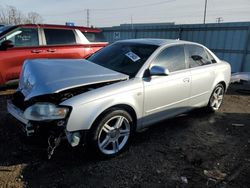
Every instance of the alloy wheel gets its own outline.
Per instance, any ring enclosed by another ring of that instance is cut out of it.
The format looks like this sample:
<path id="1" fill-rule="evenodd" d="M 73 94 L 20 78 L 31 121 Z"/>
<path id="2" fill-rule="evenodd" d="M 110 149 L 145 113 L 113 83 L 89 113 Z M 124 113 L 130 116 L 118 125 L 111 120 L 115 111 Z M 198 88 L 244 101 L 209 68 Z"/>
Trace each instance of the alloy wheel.
<path id="1" fill-rule="evenodd" d="M 210 105 L 212 109 L 216 111 L 217 110 L 219 109 L 222 103 L 223 98 L 224 94 L 224 90 L 223 87 L 220 86 L 216 87 L 216 88 L 213 93 L 210 100 Z"/>
<path id="2" fill-rule="evenodd" d="M 129 120 L 125 117 L 121 115 L 117 115 L 108 119 L 103 125 L 98 135 L 98 146 L 100 151 L 105 154 L 110 155 L 118 153 L 126 144 L 128 141 L 130 134 L 130 130 L 131 128 Z"/>

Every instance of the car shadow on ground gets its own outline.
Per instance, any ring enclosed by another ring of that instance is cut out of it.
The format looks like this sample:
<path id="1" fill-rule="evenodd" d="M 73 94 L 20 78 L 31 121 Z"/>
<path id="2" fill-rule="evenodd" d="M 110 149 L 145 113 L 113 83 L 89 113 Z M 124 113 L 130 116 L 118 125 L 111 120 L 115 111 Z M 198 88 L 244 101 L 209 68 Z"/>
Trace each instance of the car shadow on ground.
<path id="1" fill-rule="evenodd" d="M 72 148 L 65 142 L 58 148 L 52 160 L 46 160 L 46 139 L 42 138 L 29 139 L 25 139 L 22 135 L 21 129 L 17 126 L 18 122 L 13 119 L 9 115 L 5 114 L 0 124 L 0 142 L 2 143 L 0 159 L 0 173 L 11 173 L 12 169 L 7 168 L 12 166 L 23 165 L 20 177 L 18 176 L 16 181 L 22 181 L 26 185 L 30 187 L 61 187 L 65 186 L 70 187 L 122 187 L 127 186 L 131 187 L 158 186 L 180 186 L 185 183 L 182 182 L 181 177 L 185 177 L 189 180 L 188 187 L 197 187 L 197 185 L 205 186 L 209 179 L 203 175 L 203 170 L 218 168 L 230 174 L 238 166 L 245 166 L 245 176 L 241 174 L 229 182 L 232 185 L 239 180 L 244 183 L 250 183 L 246 175 L 250 175 L 248 166 L 250 157 L 249 154 L 250 114 L 226 113 L 222 113 L 208 114 L 201 110 L 195 110 L 188 114 L 165 121 L 151 127 L 145 131 L 136 134 L 129 149 L 116 158 L 105 160 L 98 159 L 82 148 L 83 147 Z"/>
<path id="2" fill-rule="evenodd" d="M 6 100 L 10 98 L 9 92 L 0 95 L 0 147 L 0 184 L 7 187 L 103 187 L 217 187 L 225 186 L 232 187 L 248 187 L 250 174 L 250 127 L 249 98 L 240 103 L 242 95 L 244 98 L 246 94 L 231 94 L 225 97 L 225 103 L 220 111 L 214 114 L 208 113 L 202 109 L 195 110 L 191 112 L 169 120 L 164 121 L 148 128 L 147 130 L 136 134 L 129 149 L 117 157 L 110 159 L 98 159 L 82 147 L 71 148 L 66 141 L 57 149 L 52 159 L 48 161 L 46 158 L 47 140 L 46 136 L 42 135 L 36 138 L 28 139 L 24 137 L 18 122 L 6 113 Z M 204 174 L 204 170 L 216 170 L 226 173 L 226 178 L 222 180 L 212 179 Z"/>

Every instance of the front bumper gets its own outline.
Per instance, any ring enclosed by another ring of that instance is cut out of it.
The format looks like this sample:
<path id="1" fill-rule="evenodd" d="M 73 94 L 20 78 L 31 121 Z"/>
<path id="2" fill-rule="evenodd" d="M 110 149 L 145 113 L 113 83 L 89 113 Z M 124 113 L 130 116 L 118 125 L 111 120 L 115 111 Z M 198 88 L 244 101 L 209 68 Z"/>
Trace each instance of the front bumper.
<path id="1" fill-rule="evenodd" d="M 35 132 L 39 126 L 38 127 L 34 127 L 33 124 L 33 122 L 28 121 L 30 120 L 25 119 L 23 110 L 22 110 L 16 106 L 15 106 L 11 100 L 8 100 L 7 103 L 7 109 L 10 114 L 22 123 L 22 127 L 27 136 L 32 136 Z M 71 145 L 73 147 L 77 146 L 80 142 L 81 135 L 80 132 L 76 131 L 77 132 L 70 132 L 66 131 L 65 126 L 61 125 L 62 126 L 49 126 L 50 128 L 54 128 L 54 133 L 57 132 L 62 133 L 60 132 L 65 132 L 67 140 Z M 43 125 L 42 127 L 44 127 Z"/>

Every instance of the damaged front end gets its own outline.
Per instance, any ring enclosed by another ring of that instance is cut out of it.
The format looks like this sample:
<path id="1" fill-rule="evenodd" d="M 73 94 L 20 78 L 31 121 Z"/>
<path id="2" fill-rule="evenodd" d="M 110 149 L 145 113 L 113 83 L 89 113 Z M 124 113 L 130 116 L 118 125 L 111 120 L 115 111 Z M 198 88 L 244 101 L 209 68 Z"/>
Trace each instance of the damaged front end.
<path id="1" fill-rule="evenodd" d="M 87 130 L 83 130 L 72 132 L 67 131 L 66 125 L 69 117 L 73 107 L 60 105 L 60 103 L 77 95 L 108 85 L 118 81 L 112 81 L 114 82 L 109 82 L 89 85 L 75 88 L 52 94 L 39 96 L 26 100 L 24 94 L 19 90 L 14 93 L 12 99 L 7 102 L 8 112 L 12 115 L 17 119 L 22 122 L 22 128 L 26 136 L 30 137 L 39 134 L 44 133 L 49 136 L 48 139 L 48 158 L 50 159 L 53 154 L 55 150 L 61 142 L 62 139 L 66 139 L 72 147 L 78 146 L 81 142 L 84 146 L 85 142 L 85 138 L 87 134 Z"/>
<path id="2" fill-rule="evenodd" d="M 48 141 L 48 155 L 49 159 L 60 142 L 61 138 L 65 137 L 72 147 L 79 145 L 80 141 L 85 141 L 80 138 L 85 136 L 87 130 L 79 130 L 72 132 L 67 131 L 67 123 L 73 107 L 70 106 L 60 105 L 65 101 L 73 97 L 113 83 L 128 79 L 128 76 L 108 69 L 87 61 L 85 60 L 29 60 L 24 63 L 17 91 L 13 95 L 12 100 L 8 101 L 7 106 L 8 112 L 23 124 L 23 129 L 27 136 L 31 136 L 45 130 L 50 135 Z"/>
<path id="3" fill-rule="evenodd" d="M 118 81 L 109 81 L 106 82 L 79 87 L 70 89 L 57 93 L 43 95 L 39 96 L 26 100 L 24 94 L 19 90 L 14 93 L 12 99 L 8 101 L 7 105 L 9 113 L 10 113 L 17 119 L 23 123 L 23 129 L 27 137 L 28 136 L 32 136 L 37 133 L 41 131 L 47 131 L 52 132 L 56 135 L 58 135 L 62 132 L 65 132 L 65 135 L 72 147 L 77 146 L 79 143 L 80 138 L 82 134 L 78 132 L 67 132 L 66 127 L 68 118 L 73 107 L 60 105 L 64 101 L 73 97 L 80 94 L 117 82 Z"/>

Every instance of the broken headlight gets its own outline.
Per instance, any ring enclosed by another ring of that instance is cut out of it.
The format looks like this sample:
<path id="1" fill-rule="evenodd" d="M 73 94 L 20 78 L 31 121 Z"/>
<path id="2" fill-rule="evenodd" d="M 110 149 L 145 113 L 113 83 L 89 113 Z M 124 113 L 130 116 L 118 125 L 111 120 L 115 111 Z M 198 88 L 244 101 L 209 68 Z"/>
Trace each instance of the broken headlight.
<path id="1" fill-rule="evenodd" d="M 37 103 L 27 108 L 24 113 L 24 117 L 29 120 L 37 121 L 52 120 L 62 119 L 66 117 L 70 109 L 64 106 L 57 106 L 51 103 Z"/>

